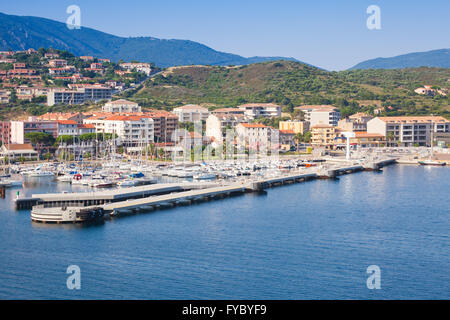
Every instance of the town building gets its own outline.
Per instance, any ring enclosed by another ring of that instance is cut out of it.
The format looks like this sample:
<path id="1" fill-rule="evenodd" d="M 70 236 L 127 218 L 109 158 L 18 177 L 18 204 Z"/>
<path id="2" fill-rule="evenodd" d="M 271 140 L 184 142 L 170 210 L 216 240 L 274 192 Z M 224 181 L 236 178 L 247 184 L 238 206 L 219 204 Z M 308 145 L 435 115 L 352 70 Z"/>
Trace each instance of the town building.
<path id="1" fill-rule="evenodd" d="M 207 118 L 206 123 L 206 136 L 213 138 L 216 144 L 222 144 L 226 136 L 227 130 L 231 130 L 241 123 L 247 122 L 247 118 L 242 114 L 237 114 L 215 113 L 217 114 L 212 114 Z"/>
<path id="2" fill-rule="evenodd" d="M 237 107 L 239 109 L 243 111 L 245 116 L 251 120 L 257 119 L 258 118 L 262 118 L 281 117 L 282 106 L 277 105 L 272 103 L 251 103 L 247 104 L 244 104 Z"/>
<path id="3" fill-rule="evenodd" d="M 51 59 L 50 61 L 49 59 L 48 65 L 53 68 L 62 68 L 67 66 L 67 61 L 63 59 Z"/>
<path id="4" fill-rule="evenodd" d="M 338 127 L 344 131 L 349 132 L 355 132 L 360 131 L 362 132 L 367 131 L 367 122 L 374 118 L 373 117 L 365 113 L 357 113 L 353 115 L 352 115 L 347 118 L 339 120 L 338 123 Z"/>
<path id="5" fill-rule="evenodd" d="M 129 71 L 135 70 L 139 72 L 143 72 L 148 75 L 150 75 L 151 71 L 151 65 L 148 63 L 121 63 L 120 66 L 122 68 Z"/>
<path id="6" fill-rule="evenodd" d="M 110 115 L 108 116 L 95 116 L 84 120 L 84 123 L 93 125 L 97 133 L 106 133 L 117 134 L 117 135 L 121 142 L 126 147 L 140 147 L 142 148 L 154 141 L 154 120 L 148 116 L 138 116 L 116 115 Z"/>
<path id="7" fill-rule="evenodd" d="M 26 139 L 26 133 L 39 132 L 50 134 L 56 139 L 58 135 L 58 125 L 56 121 L 40 121 L 35 117 L 30 117 L 25 121 L 10 121 L 11 139 L 11 144 L 22 144 L 29 143 L 28 139 Z"/>
<path id="8" fill-rule="evenodd" d="M 299 134 L 304 134 L 304 133 L 309 131 L 309 122 L 303 121 L 280 121 L 279 124 L 279 130 L 288 131 L 292 131 L 296 134 L 301 133 Z"/>
<path id="9" fill-rule="evenodd" d="M 79 124 L 83 123 L 83 120 L 89 117 L 80 112 L 72 112 L 70 113 L 47 113 L 36 118 L 40 121 L 53 121 L 68 120 L 72 120 Z"/>
<path id="10" fill-rule="evenodd" d="M 174 140 L 173 134 L 178 127 L 178 116 L 172 113 L 160 110 L 151 110 L 144 114 L 154 120 L 154 136 L 156 142 L 173 142 Z"/>
<path id="11" fill-rule="evenodd" d="M 414 90 L 417 94 L 432 96 L 436 95 L 437 94 L 445 96 L 447 95 L 446 91 L 441 89 L 433 88 L 434 87 L 430 85 L 426 85 L 423 87 L 421 87 Z"/>
<path id="12" fill-rule="evenodd" d="M 384 135 L 375 133 L 369 133 L 361 131 L 356 131 L 355 136 L 350 138 L 350 142 L 351 146 L 356 146 L 362 148 L 382 147 L 386 145 L 386 138 Z M 347 140 L 346 139 L 342 134 L 337 134 L 343 139 L 340 139 L 340 142 L 343 143 Z"/>
<path id="13" fill-rule="evenodd" d="M 240 115 L 244 116 L 244 111 L 243 109 L 235 108 L 220 108 L 212 111 L 211 114 L 215 115 L 218 114 L 235 115 Z"/>
<path id="14" fill-rule="evenodd" d="M 11 133 L 10 122 L 8 121 L 0 121 L 0 140 L 2 144 L 9 144 L 11 140 Z"/>
<path id="15" fill-rule="evenodd" d="M 1 146 L 0 157 L 4 158 L 8 158 L 10 160 L 18 160 L 23 159 L 29 161 L 38 160 L 38 154 L 33 148 L 31 144 L 5 144 Z"/>
<path id="16" fill-rule="evenodd" d="M 311 144 L 314 146 L 320 146 L 325 147 L 328 149 L 332 149 L 335 144 L 335 139 L 339 133 L 339 131 L 336 127 L 329 124 L 317 124 L 311 127 L 311 132 L 312 136 L 311 137 Z"/>
<path id="17" fill-rule="evenodd" d="M 209 114 L 209 110 L 206 108 L 202 107 L 198 105 L 189 104 L 184 106 L 178 107 L 173 109 L 173 113 L 178 116 L 178 121 L 181 122 L 187 122 L 204 121 L 208 118 Z"/>
<path id="18" fill-rule="evenodd" d="M 76 121 L 72 120 L 59 120 L 55 122 L 57 122 L 58 132 L 58 136 L 67 135 L 76 136 L 79 134 L 78 129 L 78 124 Z"/>
<path id="19" fill-rule="evenodd" d="M 271 132 L 271 128 L 262 124 L 254 123 L 240 123 L 236 125 L 237 142 L 239 146 L 244 146 L 249 149 L 254 150 L 268 150 L 270 144 Z"/>
<path id="20" fill-rule="evenodd" d="M 286 130 L 280 129 L 279 132 L 279 139 L 280 149 L 288 152 L 295 143 L 294 138 L 296 134 L 293 130 Z"/>
<path id="21" fill-rule="evenodd" d="M 294 108 L 297 110 L 303 111 L 305 115 L 305 120 L 309 122 L 310 126 L 311 127 L 315 126 L 319 124 L 325 124 L 333 126 L 337 126 L 340 119 L 340 111 L 333 106 L 329 105 L 304 105 L 306 106 L 301 106 Z"/>
<path id="22" fill-rule="evenodd" d="M 6 104 L 10 102 L 11 92 L 12 91 L 6 90 L 0 90 L 0 104 Z"/>
<path id="23" fill-rule="evenodd" d="M 110 100 L 112 96 L 112 89 L 109 87 L 101 85 L 84 85 L 72 90 L 53 90 L 48 93 L 47 98 L 47 105 L 52 106 L 58 104 L 69 104 L 67 105 L 82 104 L 89 101 L 96 102 L 102 100 Z"/>
<path id="24" fill-rule="evenodd" d="M 427 146 L 431 145 L 431 132 L 436 133 L 445 133 L 450 132 L 450 121 L 440 116 L 402 116 L 398 117 L 377 117 L 371 120 L 367 124 L 367 133 L 377 133 L 385 136 L 388 142 L 397 144 L 401 146 L 412 146 L 416 145 L 421 146 Z"/>
<path id="25" fill-rule="evenodd" d="M 111 101 L 106 103 L 102 108 L 103 112 L 122 113 L 131 113 L 142 112 L 141 108 L 137 103 L 129 101 L 123 99 L 119 99 L 121 100 Z"/>

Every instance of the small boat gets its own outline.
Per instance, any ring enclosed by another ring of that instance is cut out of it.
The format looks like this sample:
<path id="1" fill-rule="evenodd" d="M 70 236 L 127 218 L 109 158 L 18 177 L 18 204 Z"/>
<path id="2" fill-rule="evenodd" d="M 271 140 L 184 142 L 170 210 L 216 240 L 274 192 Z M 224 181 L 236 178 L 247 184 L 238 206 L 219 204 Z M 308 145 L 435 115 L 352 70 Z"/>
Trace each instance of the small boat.
<path id="1" fill-rule="evenodd" d="M 137 182 L 136 180 L 124 180 L 117 183 L 117 185 L 121 187 L 129 187 L 136 186 Z"/>
<path id="2" fill-rule="evenodd" d="M 54 173 L 49 171 L 45 171 L 37 170 L 38 171 L 31 172 L 29 175 L 29 177 L 53 177 L 55 175 Z"/>
<path id="3" fill-rule="evenodd" d="M 424 160 L 422 161 L 418 161 L 419 165 L 426 166 L 444 166 L 447 164 L 444 162 L 442 162 L 430 160 Z"/>
<path id="4" fill-rule="evenodd" d="M 59 176 L 57 179 L 58 181 L 63 182 L 67 182 L 71 183 L 73 179 L 73 177 L 69 175 L 62 175 L 64 176 Z"/>
<path id="5" fill-rule="evenodd" d="M 23 182 L 19 180 L 17 180 L 5 179 L 0 181 L 0 186 L 3 187 L 21 187 L 23 186 Z"/>
<path id="6" fill-rule="evenodd" d="M 193 175 L 193 179 L 200 180 L 211 180 L 216 178 L 216 175 L 214 174 L 200 174 L 196 175 Z"/>

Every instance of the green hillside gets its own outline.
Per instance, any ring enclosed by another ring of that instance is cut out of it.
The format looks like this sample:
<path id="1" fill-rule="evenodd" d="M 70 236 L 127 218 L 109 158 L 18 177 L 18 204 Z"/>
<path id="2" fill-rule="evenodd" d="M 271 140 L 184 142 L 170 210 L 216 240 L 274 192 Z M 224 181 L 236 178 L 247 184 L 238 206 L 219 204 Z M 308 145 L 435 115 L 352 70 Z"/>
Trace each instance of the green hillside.
<path id="1" fill-rule="evenodd" d="M 147 82 L 144 88 L 128 97 L 137 101 L 146 107 L 164 108 L 169 110 L 175 106 L 189 103 L 204 104 L 214 107 L 234 106 L 249 102 L 273 102 L 283 105 L 286 111 L 292 110 L 294 106 L 305 104 L 332 104 L 340 107 L 344 115 L 360 111 L 372 112 L 375 107 L 388 106 L 387 115 L 414 115 L 434 113 L 450 117 L 450 100 L 448 96 L 423 96 L 415 93 L 414 89 L 426 84 L 448 89 L 450 85 L 450 69 L 426 68 L 391 70 L 360 70 L 336 72 L 329 72 L 299 63 L 287 61 L 277 61 L 234 67 L 202 66 L 193 66 L 170 68 Z"/>

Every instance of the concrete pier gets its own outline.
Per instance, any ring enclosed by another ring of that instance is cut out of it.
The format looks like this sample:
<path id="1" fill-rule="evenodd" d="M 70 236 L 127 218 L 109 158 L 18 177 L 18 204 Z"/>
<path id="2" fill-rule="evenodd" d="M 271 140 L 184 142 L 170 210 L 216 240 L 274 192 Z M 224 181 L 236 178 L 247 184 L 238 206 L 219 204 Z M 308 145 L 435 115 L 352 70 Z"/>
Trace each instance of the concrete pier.
<path id="1" fill-rule="evenodd" d="M 146 197 L 184 191 L 188 190 L 209 188 L 218 185 L 215 183 L 172 183 L 168 184 L 158 184 L 135 187 L 98 191 L 74 193 L 40 194 L 33 194 L 31 198 L 23 199 L 19 198 L 15 200 L 16 205 L 16 209 L 30 209 L 35 205 L 42 205 L 46 208 L 63 207 L 80 207 L 101 205 L 132 199 L 146 198 Z"/>

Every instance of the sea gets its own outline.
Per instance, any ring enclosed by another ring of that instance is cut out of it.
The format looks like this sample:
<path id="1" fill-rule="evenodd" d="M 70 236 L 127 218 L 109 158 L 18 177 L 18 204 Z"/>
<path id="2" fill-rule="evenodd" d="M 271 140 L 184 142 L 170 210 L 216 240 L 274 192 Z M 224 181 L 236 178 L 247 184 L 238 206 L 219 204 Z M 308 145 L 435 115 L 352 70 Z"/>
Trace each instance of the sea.
<path id="1" fill-rule="evenodd" d="M 50 178 L 26 179 L 23 189 L 6 189 L 5 199 L 0 199 L 0 299 L 271 299 L 450 299 L 450 167 L 424 167 L 408 165 L 392 165 L 379 172 L 362 172 L 340 176 L 337 180 L 318 180 L 272 188 L 263 193 L 243 195 L 148 213 L 117 218 L 94 224 L 58 225 L 32 223 L 29 210 L 15 211 L 13 200 L 17 195 L 26 196 L 37 193 L 72 191 L 83 191 L 83 187 L 73 188 L 68 184 L 59 183 Z"/>

